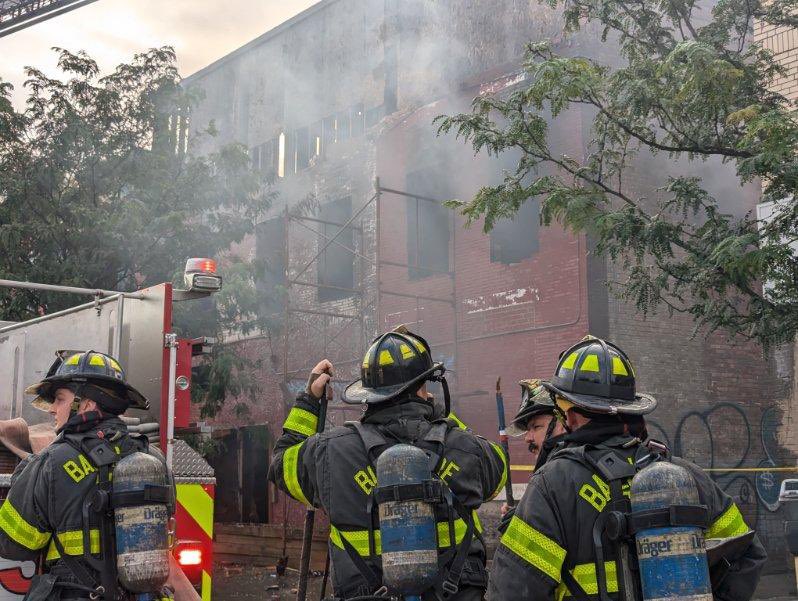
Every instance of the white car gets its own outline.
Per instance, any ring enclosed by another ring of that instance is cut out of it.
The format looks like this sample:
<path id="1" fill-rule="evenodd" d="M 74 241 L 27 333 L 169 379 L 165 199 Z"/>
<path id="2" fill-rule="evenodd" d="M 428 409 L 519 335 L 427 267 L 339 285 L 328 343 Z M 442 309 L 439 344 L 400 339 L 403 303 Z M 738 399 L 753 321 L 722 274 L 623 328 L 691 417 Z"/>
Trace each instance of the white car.
<path id="1" fill-rule="evenodd" d="M 780 502 L 798 501 L 798 479 L 785 479 L 781 485 L 779 497 Z"/>

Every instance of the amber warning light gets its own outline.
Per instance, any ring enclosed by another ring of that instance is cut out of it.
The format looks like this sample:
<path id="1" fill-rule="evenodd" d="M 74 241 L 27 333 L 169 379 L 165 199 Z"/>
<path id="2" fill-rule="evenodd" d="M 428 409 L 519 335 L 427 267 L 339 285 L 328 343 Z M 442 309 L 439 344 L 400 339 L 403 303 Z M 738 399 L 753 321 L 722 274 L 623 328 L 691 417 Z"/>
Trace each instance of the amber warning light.
<path id="1" fill-rule="evenodd" d="M 185 284 L 188 291 L 211 293 L 216 292 L 221 289 L 222 283 L 222 278 L 217 273 L 217 266 L 215 260 L 206 258 L 192 258 L 187 261 L 184 274 Z"/>

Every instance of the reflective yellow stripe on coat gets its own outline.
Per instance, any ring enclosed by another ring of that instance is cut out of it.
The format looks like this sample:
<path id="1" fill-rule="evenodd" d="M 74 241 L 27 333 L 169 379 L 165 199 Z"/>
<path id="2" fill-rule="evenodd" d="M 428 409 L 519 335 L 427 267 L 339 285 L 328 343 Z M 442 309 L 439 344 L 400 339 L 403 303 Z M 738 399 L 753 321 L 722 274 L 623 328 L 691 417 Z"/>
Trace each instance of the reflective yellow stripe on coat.
<path id="1" fill-rule="evenodd" d="M 291 430 L 306 436 L 311 436 L 316 433 L 318 422 L 318 417 L 309 411 L 294 406 L 289 413 L 287 418 L 283 426 L 286 429 Z"/>
<path id="2" fill-rule="evenodd" d="M 283 455 L 283 477 L 288 493 L 295 499 L 310 507 L 311 505 L 303 491 L 299 482 L 298 473 L 298 461 L 299 453 L 304 442 L 303 442 L 286 449 Z"/>
<path id="3" fill-rule="evenodd" d="M 340 530 L 331 524 L 330 529 L 330 539 L 333 545 L 344 550 L 342 538 L 346 539 L 359 555 L 369 557 L 369 545 L 368 530 Z M 448 520 L 436 523 L 438 543 L 438 548 L 447 548 L 451 545 Z M 468 526 L 463 519 L 456 519 L 454 523 L 455 544 L 459 544 L 463 540 Z M 379 529 L 374 529 L 374 546 L 376 555 L 381 555 L 381 535 Z M 482 527 L 475 510 L 472 514 L 476 532 L 482 533 Z"/>
<path id="4" fill-rule="evenodd" d="M 51 538 L 50 532 L 43 532 L 39 530 L 34 526 L 26 521 L 12 505 L 9 500 L 4 500 L 0 509 L 0 527 L 6 534 L 10 538 L 20 545 L 30 550 L 38 550 L 43 548 Z"/>
<path id="5" fill-rule="evenodd" d="M 587 595 L 598 595 L 598 583 L 595 563 L 591 563 L 579 564 L 575 566 L 571 573 L 576 581 Z M 604 563 L 607 583 L 607 592 L 612 593 L 618 592 L 619 588 L 616 565 L 614 561 L 609 561 Z M 555 597 L 556 601 L 560 601 L 566 597 L 573 596 L 570 590 L 566 587 L 564 583 L 560 583 L 555 592 Z"/>
<path id="6" fill-rule="evenodd" d="M 58 537 L 63 547 L 66 554 L 72 556 L 79 556 L 83 555 L 83 530 L 74 530 L 58 533 Z M 98 529 L 90 529 L 90 553 L 95 554 L 100 553 L 100 534 Z M 53 541 L 51 541 L 46 556 L 46 561 L 52 561 L 61 557 Z"/>
<path id="7" fill-rule="evenodd" d="M 500 544 L 533 566 L 559 583 L 561 579 L 561 569 L 567 552 L 556 542 L 514 515 L 507 529 L 501 539 Z"/>
<path id="8" fill-rule="evenodd" d="M 737 536 L 744 534 L 750 529 L 746 523 L 739 509 L 735 503 L 732 503 L 729 508 L 720 515 L 710 526 L 706 534 L 706 538 L 725 538 Z"/>
<path id="9" fill-rule="evenodd" d="M 504 487 L 509 476 L 508 471 L 508 464 L 506 455 L 502 447 L 491 441 L 489 442 L 494 451 L 501 459 L 503 467 L 502 474 L 498 486 L 491 496 L 489 500 L 495 498 Z"/>

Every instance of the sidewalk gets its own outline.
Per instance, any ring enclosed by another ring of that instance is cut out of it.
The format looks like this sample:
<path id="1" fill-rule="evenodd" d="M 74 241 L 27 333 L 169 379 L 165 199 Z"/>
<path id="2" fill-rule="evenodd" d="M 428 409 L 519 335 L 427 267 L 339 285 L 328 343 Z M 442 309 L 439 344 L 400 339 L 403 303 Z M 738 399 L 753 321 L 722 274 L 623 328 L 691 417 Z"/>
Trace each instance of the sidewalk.
<path id="1" fill-rule="evenodd" d="M 796 584 L 794 575 L 791 571 L 778 574 L 771 574 L 762 576 L 754 596 L 754 601 L 795 601 L 798 597 L 796 593 Z"/>

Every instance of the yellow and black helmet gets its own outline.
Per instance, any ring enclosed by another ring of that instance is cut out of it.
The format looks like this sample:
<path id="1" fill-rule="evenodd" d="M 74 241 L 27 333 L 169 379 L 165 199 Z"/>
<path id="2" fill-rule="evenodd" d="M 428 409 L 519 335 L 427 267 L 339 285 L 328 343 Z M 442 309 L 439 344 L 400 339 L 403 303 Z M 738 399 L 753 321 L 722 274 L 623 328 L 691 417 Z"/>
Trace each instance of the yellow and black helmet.
<path id="1" fill-rule="evenodd" d="M 361 366 L 361 377 L 346 388 L 343 395 L 344 402 L 351 404 L 377 404 L 393 399 L 415 386 L 419 387 L 437 371 L 442 375 L 445 370 L 443 364 L 433 362 L 429 345 L 422 337 L 411 333 L 405 327 L 401 327 L 377 337 L 367 351 Z"/>
<path id="2" fill-rule="evenodd" d="M 553 416 L 555 413 L 555 407 L 551 394 L 543 385 L 541 380 L 537 379 L 528 379 L 519 381 L 522 391 L 522 397 L 518 412 L 514 417 L 507 429 L 507 434 L 513 436 L 520 436 L 526 433 L 529 420 L 538 415 L 548 414 Z"/>
<path id="3" fill-rule="evenodd" d="M 95 388 L 94 395 L 86 395 L 113 412 L 121 409 L 120 413 L 129 407 L 140 409 L 147 409 L 149 404 L 146 398 L 126 381 L 125 372 L 117 360 L 108 355 L 93 351 L 80 352 L 58 351 L 56 359 L 49 369 L 45 378 L 24 390 L 28 394 L 38 395 L 32 402 L 33 406 L 46 412 L 54 400 L 55 392 L 60 388 L 72 388 L 76 386 L 80 389 L 81 385 L 90 385 Z"/>
<path id="4" fill-rule="evenodd" d="M 656 408 L 657 402 L 653 396 L 635 390 L 635 373 L 631 363 L 626 354 L 616 345 L 594 337 L 588 337 L 568 349 L 561 354 L 554 376 L 551 381 L 542 383 L 548 390 L 572 403 L 576 407 L 591 413 L 643 415 L 648 414 Z"/>

